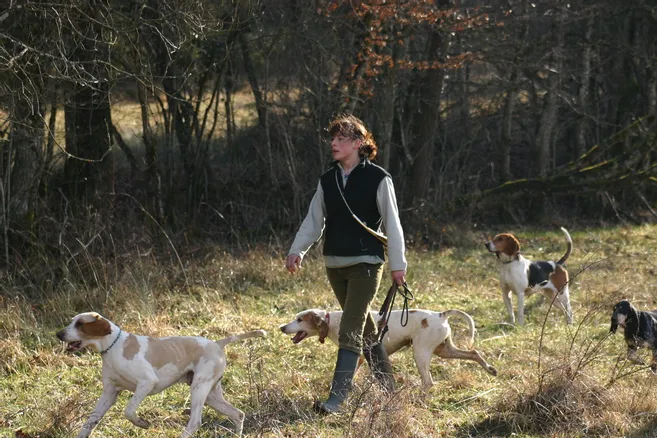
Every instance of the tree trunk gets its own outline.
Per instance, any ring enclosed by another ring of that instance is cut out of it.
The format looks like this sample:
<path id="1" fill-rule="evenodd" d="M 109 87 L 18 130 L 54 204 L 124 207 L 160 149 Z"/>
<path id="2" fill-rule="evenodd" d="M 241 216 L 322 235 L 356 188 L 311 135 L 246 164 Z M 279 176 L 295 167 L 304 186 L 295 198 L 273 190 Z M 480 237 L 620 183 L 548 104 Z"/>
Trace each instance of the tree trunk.
<path id="1" fill-rule="evenodd" d="M 103 189 L 101 183 L 107 179 L 110 161 L 109 150 L 111 142 L 111 118 L 109 94 L 105 89 L 100 88 L 96 89 L 76 84 L 73 88 L 68 100 L 65 105 L 65 125 L 66 149 L 68 154 L 65 165 L 65 173 L 69 192 L 75 199 L 90 201 L 93 196 Z"/>
<path id="2" fill-rule="evenodd" d="M 108 74 L 105 65 L 109 57 L 109 50 L 104 38 L 105 13 L 108 7 L 104 0 L 88 2 L 74 26 L 79 34 L 75 34 L 77 46 L 71 56 L 72 60 L 87 66 L 79 73 L 79 78 L 74 78 L 64 106 L 66 147 L 68 154 L 65 164 L 66 183 L 70 194 L 79 201 L 90 202 L 98 193 L 111 191 L 109 186 L 104 187 L 100 184 L 108 180 L 111 157 L 109 153 L 111 142 L 111 116 Z"/>
<path id="3" fill-rule="evenodd" d="M 586 22 L 586 26 L 584 42 L 584 48 L 582 54 L 582 70 L 580 76 L 579 82 L 578 99 L 579 115 L 576 126 L 575 141 L 575 152 L 577 158 L 581 156 L 587 151 L 587 132 L 589 121 L 588 115 L 590 110 L 589 97 L 589 84 L 591 77 L 591 58 L 592 52 L 591 39 L 593 27 L 593 19 L 589 18 Z"/>
<path id="4" fill-rule="evenodd" d="M 44 149 L 44 116 L 41 105 L 37 102 L 27 102 L 22 99 L 15 99 L 11 110 L 10 119 L 9 152 L 6 156 L 8 160 L 5 171 L 10 169 L 10 178 L 5 178 L 4 190 L 5 200 L 4 204 L 7 221 L 26 219 L 35 213 L 33 209 L 38 187 L 40 183 Z"/>
<path id="5" fill-rule="evenodd" d="M 499 174 L 500 182 L 505 182 L 511 180 L 512 176 L 511 171 L 511 154 L 512 132 L 513 116 L 518 92 L 516 88 L 517 72 L 515 70 L 511 73 L 510 80 L 510 87 L 507 92 L 505 100 L 503 115 L 501 139 L 499 151 Z"/>
<path id="6" fill-rule="evenodd" d="M 141 118 L 142 122 L 142 134 L 145 150 L 147 189 L 147 198 L 154 216 L 159 223 L 165 216 L 162 194 L 161 176 L 158 165 L 157 146 L 151 127 L 148 91 L 145 85 L 138 83 L 138 97 L 140 105 Z"/>
<path id="7" fill-rule="evenodd" d="M 414 124 L 417 135 L 414 141 L 416 146 L 412 168 L 412 193 L 410 199 L 410 204 L 415 207 L 428 196 L 433 166 L 434 146 L 437 136 L 439 124 L 441 96 L 444 79 L 444 70 L 440 68 L 432 68 L 421 83 L 418 106 Z M 428 44 L 428 54 L 427 59 L 430 64 L 435 61 L 440 61 L 444 56 L 448 43 L 448 36 L 439 30 L 434 30 L 430 36 Z"/>
<path id="8" fill-rule="evenodd" d="M 557 23 L 553 26 L 553 31 L 556 36 L 557 41 L 555 46 L 552 50 L 551 63 L 551 68 L 544 71 L 548 75 L 546 95 L 542 98 L 544 102 L 539 123 L 535 144 L 535 174 L 540 177 L 546 176 L 551 168 L 551 148 L 556 124 L 556 120 L 558 105 L 557 100 L 559 89 L 562 61 L 562 56 L 561 52 L 563 41 L 562 28 L 560 24 L 560 19 L 556 17 Z"/>
<path id="9" fill-rule="evenodd" d="M 251 55 L 244 32 L 240 32 L 238 36 L 241 50 L 244 68 L 254 97 L 259 124 L 262 129 L 267 129 L 267 107 L 261 91 L 258 84 L 256 72 L 251 60 Z"/>

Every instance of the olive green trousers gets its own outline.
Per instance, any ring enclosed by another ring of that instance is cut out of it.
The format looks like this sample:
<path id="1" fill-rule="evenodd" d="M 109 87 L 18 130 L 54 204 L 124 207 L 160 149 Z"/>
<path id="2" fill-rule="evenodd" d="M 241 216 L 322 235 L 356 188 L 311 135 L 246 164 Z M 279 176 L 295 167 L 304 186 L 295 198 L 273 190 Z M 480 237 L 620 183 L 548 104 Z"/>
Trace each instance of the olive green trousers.
<path id="1" fill-rule="evenodd" d="M 373 318 L 369 312 L 371 303 L 374 299 L 380 283 L 383 271 L 383 264 L 372 264 L 360 263 L 355 265 L 338 268 L 326 268 L 329 281 L 337 299 L 343 311 L 339 329 L 339 347 L 361 354 L 364 346 L 372 344 L 376 340 L 377 328 Z"/>

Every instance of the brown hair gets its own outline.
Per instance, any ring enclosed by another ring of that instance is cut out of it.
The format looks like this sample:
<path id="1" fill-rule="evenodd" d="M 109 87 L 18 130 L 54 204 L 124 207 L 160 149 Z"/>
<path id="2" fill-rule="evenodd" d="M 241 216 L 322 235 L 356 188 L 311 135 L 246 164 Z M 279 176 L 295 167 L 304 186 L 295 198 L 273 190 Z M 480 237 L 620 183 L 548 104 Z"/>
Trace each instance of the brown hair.
<path id="1" fill-rule="evenodd" d="M 359 156 L 366 157 L 371 161 L 376 157 L 378 148 L 371 132 L 367 130 L 363 122 L 358 118 L 350 114 L 344 114 L 336 117 L 329 123 L 327 130 L 331 138 L 340 135 L 353 139 L 361 140 L 361 145 L 359 149 Z"/>

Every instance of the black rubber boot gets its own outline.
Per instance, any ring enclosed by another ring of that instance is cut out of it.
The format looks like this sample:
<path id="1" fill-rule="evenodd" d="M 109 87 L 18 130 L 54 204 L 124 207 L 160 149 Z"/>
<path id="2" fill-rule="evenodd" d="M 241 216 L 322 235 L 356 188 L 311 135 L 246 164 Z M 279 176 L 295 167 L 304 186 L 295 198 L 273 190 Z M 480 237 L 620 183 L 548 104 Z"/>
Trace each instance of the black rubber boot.
<path id="1" fill-rule="evenodd" d="M 368 363 L 373 374 L 381 384 L 384 389 L 388 392 L 393 392 L 395 388 L 395 382 L 394 380 L 392 366 L 384 347 L 383 343 L 378 343 L 368 348 L 364 349 L 363 353 Z"/>
<path id="2" fill-rule="evenodd" d="M 360 355 L 357 353 L 344 349 L 339 349 L 336 364 L 334 375 L 329 397 L 325 402 L 316 401 L 312 408 L 319 413 L 330 414 L 338 412 L 343 401 L 344 401 L 352 387 L 352 381 Z"/>

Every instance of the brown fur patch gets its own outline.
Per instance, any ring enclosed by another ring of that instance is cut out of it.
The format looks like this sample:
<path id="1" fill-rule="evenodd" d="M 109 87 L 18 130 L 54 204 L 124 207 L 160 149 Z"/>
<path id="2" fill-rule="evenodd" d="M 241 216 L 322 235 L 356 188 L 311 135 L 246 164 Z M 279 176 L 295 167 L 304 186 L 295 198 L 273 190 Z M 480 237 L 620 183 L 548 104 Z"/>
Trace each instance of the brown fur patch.
<path id="1" fill-rule="evenodd" d="M 98 315 L 96 320 L 89 322 L 85 322 L 79 327 L 79 331 L 90 337 L 103 337 L 109 335 L 111 332 L 111 326 L 109 322 L 103 318 Z"/>
<path id="2" fill-rule="evenodd" d="M 130 334 L 124 342 L 123 347 L 123 357 L 128 360 L 132 360 L 135 356 L 140 350 L 140 345 L 135 335 Z"/>
<path id="3" fill-rule="evenodd" d="M 425 318 L 421 320 L 421 324 L 422 328 L 426 328 L 430 326 L 429 325 L 428 322 L 426 318 Z"/>
<path id="4" fill-rule="evenodd" d="M 550 278 L 551 281 L 560 293 L 562 292 L 564 287 L 568 282 L 568 274 L 566 270 L 560 265 L 556 265 L 555 271 L 552 274 Z"/>
<path id="5" fill-rule="evenodd" d="M 205 352 L 204 348 L 193 338 L 176 337 L 178 338 L 166 338 L 162 339 L 148 338 L 148 345 L 145 356 L 145 359 L 157 369 L 161 368 L 168 364 L 172 364 L 179 369 L 186 367 L 189 363 L 194 362 Z"/>
<path id="6" fill-rule="evenodd" d="M 329 331 L 329 326 L 325 319 L 321 317 L 315 313 L 312 313 L 306 316 L 309 318 L 303 318 L 308 322 L 316 328 L 319 332 L 319 342 L 324 343 Z"/>
<path id="7" fill-rule="evenodd" d="M 411 314 L 417 312 L 417 310 L 409 310 L 408 313 Z"/>

